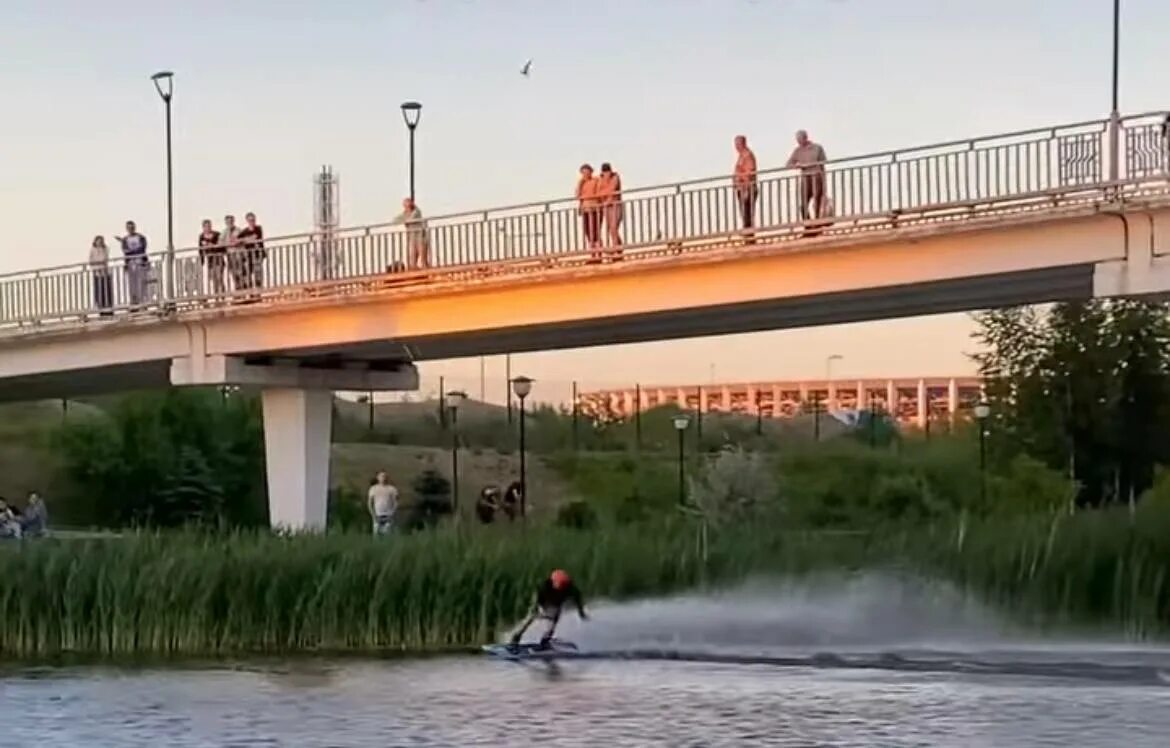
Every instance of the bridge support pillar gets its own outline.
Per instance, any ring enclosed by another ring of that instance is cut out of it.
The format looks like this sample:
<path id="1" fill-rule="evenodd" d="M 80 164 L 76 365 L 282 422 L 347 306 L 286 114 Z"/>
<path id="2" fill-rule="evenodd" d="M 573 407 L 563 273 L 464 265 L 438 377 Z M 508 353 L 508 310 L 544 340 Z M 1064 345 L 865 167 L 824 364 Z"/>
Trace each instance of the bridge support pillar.
<path id="1" fill-rule="evenodd" d="M 262 398 L 270 521 L 272 527 L 295 531 L 324 530 L 326 522 L 332 412 L 332 392 L 328 390 L 313 390 L 289 388 L 271 388 L 262 390 Z"/>

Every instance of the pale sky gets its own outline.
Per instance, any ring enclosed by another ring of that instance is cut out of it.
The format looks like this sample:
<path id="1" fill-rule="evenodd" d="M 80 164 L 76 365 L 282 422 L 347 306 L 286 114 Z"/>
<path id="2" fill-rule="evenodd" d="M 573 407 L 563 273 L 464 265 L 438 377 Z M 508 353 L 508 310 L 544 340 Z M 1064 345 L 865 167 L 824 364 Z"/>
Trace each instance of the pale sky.
<path id="1" fill-rule="evenodd" d="M 405 99 L 423 102 L 417 161 L 419 206 L 430 215 L 568 195 L 581 162 L 612 161 L 628 187 L 728 173 L 733 165 L 732 135 L 746 133 L 763 168 L 784 162 L 796 128 L 806 128 L 832 158 L 1107 116 L 1110 103 L 1111 0 L 360 0 L 325 2 L 300 0 L 3 0 L 0 7 L 0 217 L 6 226 L 0 273 L 82 261 L 94 233 L 113 235 L 132 217 L 158 250 L 165 246 L 163 110 L 148 76 L 160 68 L 174 70 L 176 236 L 180 247 L 192 244 L 201 218 L 256 211 L 270 236 L 305 231 L 312 223 L 312 175 L 325 163 L 341 174 L 342 223 L 352 225 L 387 220 L 407 189 L 406 132 L 397 106 Z M 513 368 L 549 384 L 708 381 L 713 363 L 719 380 L 823 377 L 826 355 L 842 353 L 835 375 L 967 374 L 970 324 L 962 314 L 935 318 L 516 356 Z M 1160 0 L 1123 0 L 1121 110 L 1135 112 L 1168 108 L 1170 3 Z M 427 382 L 442 373 L 478 389 L 479 361 L 425 364 Z M 519 66 L 533 57 L 532 77 L 519 76 Z M 488 375 L 503 376 L 502 363 L 491 360 Z"/>

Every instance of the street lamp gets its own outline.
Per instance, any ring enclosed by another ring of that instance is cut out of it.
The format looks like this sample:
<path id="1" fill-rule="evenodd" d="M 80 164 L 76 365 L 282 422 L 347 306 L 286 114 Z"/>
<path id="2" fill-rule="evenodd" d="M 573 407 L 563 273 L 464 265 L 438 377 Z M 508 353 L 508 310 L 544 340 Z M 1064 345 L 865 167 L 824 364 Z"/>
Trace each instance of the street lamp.
<path id="1" fill-rule="evenodd" d="M 981 399 L 974 407 L 974 414 L 978 424 L 980 461 L 980 487 L 981 505 L 986 505 L 986 434 L 985 423 L 990 414 L 990 406 L 985 399 Z"/>
<path id="2" fill-rule="evenodd" d="M 685 432 L 689 425 L 690 419 L 686 414 L 681 413 L 673 417 L 673 425 L 678 434 L 678 502 L 680 506 L 685 504 L 685 465 L 684 460 Z"/>
<path id="3" fill-rule="evenodd" d="M 173 73 L 169 71 L 160 71 L 151 76 L 156 90 L 164 102 L 166 138 L 167 186 L 167 238 L 165 294 L 168 301 L 172 301 L 174 297 L 174 246 L 173 223 L 173 177 L 172 154 L 171 102 L 173 95 Z"/>
<path id="4" fill-rule="evenodd" d="M 1119 110 L 1119 54 L 1120 0 L 1113 0 L 1113 24 L 1112 69 L 1112 102 L 1109 131 L 1110 165 L 1110 181 L 1117 181 L 1119 177 L 1119 166 L 1118 161 L 1120 128 L 1121 122 Z"/>
<path id="5" fill-rule="evenodd" d="M 525 376 L 519 376 L 511 379 L 512 391 L 519 400 L 519 441 L 520 463 L 520 513 L 522 518 L 526 517 L 526 503 L 527 499 L 526 480 L 525 410 L 525 400 L 531 391 L 533 380 Z"/>
<path id="6" fill-rule="evenodd" d="M 445 403 L 449 412 L 452 437 L 452 511 L 458 519 L 458 499 L 459 489 L 458 466 L 458 454 L 459 442 L 457 424 L 457 411 L 467 397 L 466 393 L 456 390 L 445 393 Z"/>
<path id="7" fill-rule="evenodd" d="M 409 132 L 409 163 L 410 185 L 410 197 L 413 202 L 415 196 L 415 131 L 418 125 L 421 114 L 422 105 L 418 102 L 408 101 L 401 104 L 402 115 Z"/>

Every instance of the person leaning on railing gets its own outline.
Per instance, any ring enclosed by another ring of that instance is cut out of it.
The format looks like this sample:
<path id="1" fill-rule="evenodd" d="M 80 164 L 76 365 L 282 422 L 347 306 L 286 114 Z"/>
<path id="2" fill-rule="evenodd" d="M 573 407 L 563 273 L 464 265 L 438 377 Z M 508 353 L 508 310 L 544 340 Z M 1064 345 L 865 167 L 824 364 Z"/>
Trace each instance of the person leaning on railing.
<path id="1" fill-rule="evenodd" d="M 250 281 L 250 274 L 245 273 L 245 263 L 244 254 L 239 237 L 241 229 L 236 225 L 234 215 L 229 214 L 224 217 L 225 224 L 223 229 L 220 233 L 220 243 L 225 247 L 227 267 L 232 279 L 234 289 L 238 291 L 248 289 Z"/>
<path id="2" fill-rule="evenodd" d="M 395 225 L 402 225 L 406 228 L 405 235 L 407 243 L 407 268 L 412 270 L 429 268 L 429 248 L 426 223 L 421 212 L 413 198 L 407 197 L 402 200 L 402 212 L 391 223 Z"/>
<path id="3" fill-rule="evenodd" d="M 254 213 L 249 212 L 245 215 L 246 227 L 239 232 L 238 237 L 242 244 L 243 272 L 247 280 L 247 287 L 251 289 L 258 289 L 263 287 L 264 273 L 264 265 L 267 255 L 263 240 L 264 234 L 262 226 L 257 223 L 257 219 Z"/>
<path id="4" fill-rule="evenodd" d="M 600 174 L 597 179 L 598 187 L 598 196 L 602 206 L 602 212 L 607 232 L 607 239 L 610 249 L 609 254 L 612 260 L 616 261 L 622 258 L 620 227 L 623 219 L 622 188 L 620 175 L 615 171 L 609 163 L 602 163 L 600 170 Z"/>
<path id="5" fill-rule="evenodd" d="M 750 236 L 754 223 L 754 209 L 758 198 L 757 165 L 755 154 L 748 146 L 746 137 L 742 135 L 737 135 L 734 140 L 734 145 L 737 155 L 734 171 L 733 184 L 745 234 Z"/>
<path id="6" fill-rule="evenodd" d="M 220 297 L 226 292 L 225 275 L 227 260 L 227 246 L 221 243 L 221 233 L 214 230 L 211 219 L 203 219 L 202 228 L 198 238 L 199 256 L 200 260 L 205 266 L 212 293 Z"/>
<path id="7" fill-rule="evenodd" d="M 813 203 L 816 217 L 821 217 L 825 192 L 825 168 L 826 155 L 822 146 L 810 140 L 805 130 L 796 131 L 796 145 L 786 165 L 789 168 L 797 168 L 801 170 L 799 215 L 802 222 L 810 219 L 808 207 L 810 201 Z"/>
<path id="8" fill-rule="evenodd" d="M 127 221 L 125 225 L 127 235 L 114 237 L 121 245 L 123 254 L 129 293 L 131 311 L 137 311 L 144 302 L 147 294 L 149 275 L 148 243 L 145 236 L 137 232 L 135 221 Z"/>
<path id="9" fill-rule="evenodd" d="M 109 252 L 103 236 L 97 234 L 92 241 L 89 256 L 89 267 L 93 280 L 93 291 L 94 303 L 102 317 L 112 316 L 113 297 L 112 288 L 112 280 L 108 266 L 109 258 Z"/>
<path id="10" fill-rule="evenodd" d="M 594 251 L 589 262 L 600 262 L 602 258 L 600 251 L 601 247 L 600 232 L 602 217 L 601 199 L 599 193 L 601 184 L 594 174 L 591 164 L 583 164 L 579 170 L 579 177 L 575 193 L 579 203 L 579 212 L 582 218 L 583 230 L 588 248 Z"/>

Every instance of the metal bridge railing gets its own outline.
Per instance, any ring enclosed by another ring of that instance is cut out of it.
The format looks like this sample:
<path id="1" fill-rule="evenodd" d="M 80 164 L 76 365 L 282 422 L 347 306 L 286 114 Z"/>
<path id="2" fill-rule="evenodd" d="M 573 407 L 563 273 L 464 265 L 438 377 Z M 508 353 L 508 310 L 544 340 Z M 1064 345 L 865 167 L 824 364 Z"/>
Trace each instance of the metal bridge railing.
<path id="1" fill-rule="evenodd" d="M 1156 184 L 1163 188 L 1170 173 L 1170 115 L 1160 112 L 1123 118 L 1115 163 L 1111 154 L 1110 120 L 1098 120 L 830 161 L 819 167 L 832 215 L 807 214 L 802 183 L 810 174 L 794 168 L 761 171 L 749 202 L 753 229 L 744 230 L 743 196 L 728 176 L 622 191 L 620 233 L 625 258 L 705 239 L 743 240 L 751 233 L 771 240 L 866 231 L 917 222 L 966 220 L 1001 213 L 1116 200 Z M 78 264 L 0 276 L 0 328 L 102 318 L 96 300 L 108 297 L 107 317 L 247 300 L 271 304 L 296 302 L 307 294 L 360 293 L 366 280 L 405 285 L 430 284 L 443 277 L 516 265 L 532 273 L 547 265 L 616 257 L 616 246 L 592 251 L 586 239 L 583 214 L 576 199 L 561 199 L 431 218 L 422 227 L 384 224 L 267 239 L 262 247 L 230 249 L 221 270 L 202 259 L 197 249 L 180 250 L 169 269 L 158 254 L 147 265 L 129 266 L 116 259 L 104 270 Z M 425 270 L 408 269 L 413 251 L 424 240 L 431 267 Z M 601 240 L 609 236 L 606 221 L 617 213 L 601 209 Z M 166 273 L 173 274 L 173 297 L 164 298 Z M 222 276 L 224 289 L 218 292 L 214 276 Z"/>

